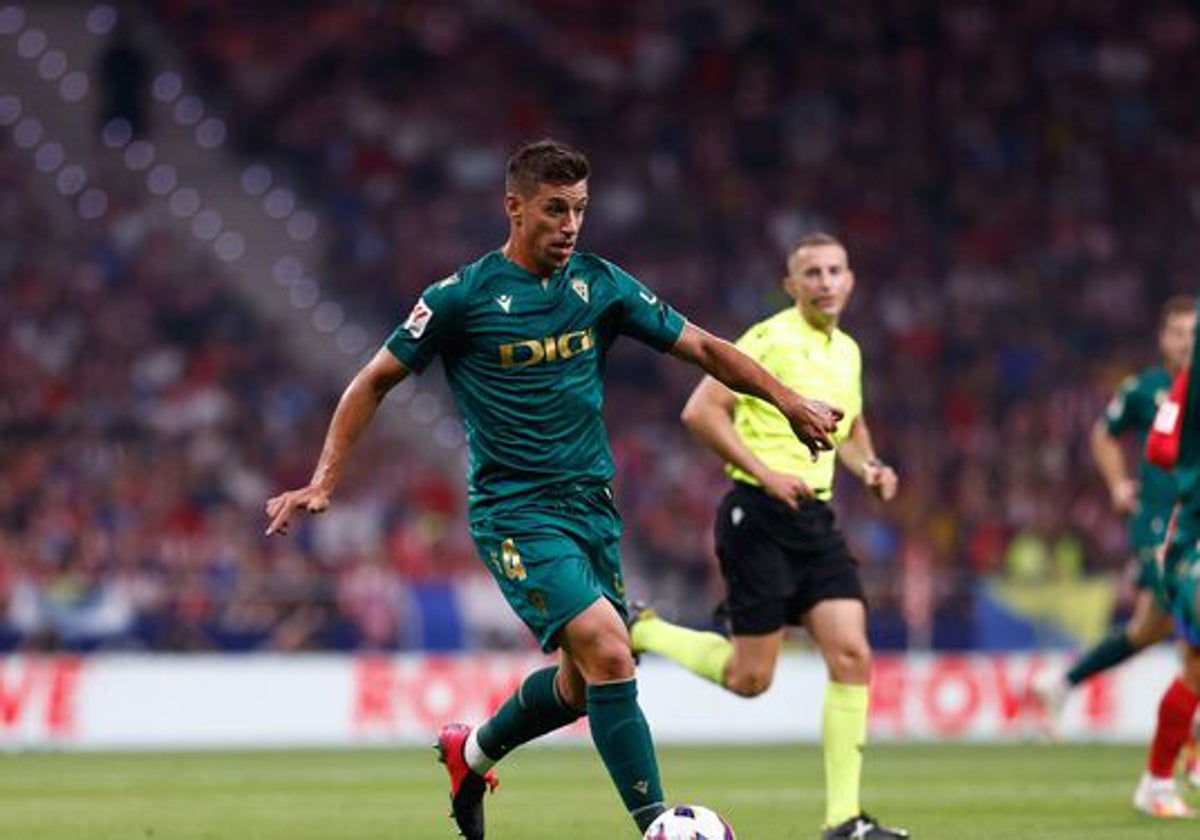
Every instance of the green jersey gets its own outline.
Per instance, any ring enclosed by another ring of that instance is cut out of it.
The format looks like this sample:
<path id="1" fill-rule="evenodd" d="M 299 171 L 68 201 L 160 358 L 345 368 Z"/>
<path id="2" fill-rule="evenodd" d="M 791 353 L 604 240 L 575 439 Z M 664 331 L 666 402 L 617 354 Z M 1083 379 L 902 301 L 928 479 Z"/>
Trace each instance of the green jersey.
<path id="1" fill-rule="evenodd" d="M 1154 366 L 1126 379 L 1108 404 L 1103 422 L 1111 435 L 1118 436 L 1128 433 L 1135 433 L 1140 458 L 1138 506 L 1130 521 L 1130 537 L 1135 552 L 1145 548 L 1158 546 L 1164 537 L 1167 522 L 1177 497 L 1176 483 L 1173 475 L 1149 463 L 1144 456 L 1146 437 L 1160 405 L 1170 391 L 1171 377 L 1162 366 Z"/>
<path id="2" fill-rule="evenodd" d="M 554 487 L 608 482 L 615 471 L 602 414 L 604 368 L 608 352 L 619 335 L 627 334 L 663 352 L 673 347 L 683 330 L 685 319 L 634 278 L 610 262 L 590 254 L 578 253 L 548 278 L 539 278 L 495 251 L 425 290 L 405 322 L 392 333 L 385 346 L 409 369 L 418 373 L 440 354 L 464 424 L 469 452 L 468 494 L 473 521 L 501 507 L 511 508 Z"/>
<path id="3" fill-rule="evenodd" d="M 1178 490 L 1178 499 L 1181 506 L 1180 527 L 1200 538 L 1200 365 L 1197 356 L 1197 341 L 1192 350 L 1186 403 L 1183 407 L 1183 413 L 1178 460 L 1173 471 Z"/>

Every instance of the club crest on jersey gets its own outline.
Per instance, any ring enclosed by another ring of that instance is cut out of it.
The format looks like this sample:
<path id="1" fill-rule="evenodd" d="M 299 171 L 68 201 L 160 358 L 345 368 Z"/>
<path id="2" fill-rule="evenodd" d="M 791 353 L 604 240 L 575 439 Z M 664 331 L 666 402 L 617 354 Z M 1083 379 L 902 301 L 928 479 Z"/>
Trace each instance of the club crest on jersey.
<path id="1" fill-rule="evenodd" d="M 433 310 L 428 306 L 423 297 L 416 303 L 402 327 L 414 339 L 419 339 L 423 334 L 433 314 Z"/>
<path id="2" fill-rule="evenodd" d="M 585 304 L 590 303 L 590 292 L 588 284 L 581 278 L 575 277 L 571 279 L 571 286 L 573 290 Z"/>
<path id="3" fill-rule="evenodd" d="M 496 302 L 505 313 L 509 313 L 512 305 L 512 295 L 501 295 L 495 298 Z"/>

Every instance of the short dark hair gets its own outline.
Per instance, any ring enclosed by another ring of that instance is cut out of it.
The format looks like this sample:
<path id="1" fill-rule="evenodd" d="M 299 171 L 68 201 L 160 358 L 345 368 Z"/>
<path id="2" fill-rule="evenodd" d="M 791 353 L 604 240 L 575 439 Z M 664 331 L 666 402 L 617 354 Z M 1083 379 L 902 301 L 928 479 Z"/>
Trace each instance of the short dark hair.
<path id="1" fill-rule="evenodd" d="M 574 184 L 589 177 L 590 166 L 584 154 L 561 142 L 548 138 L 525 144 L 516 150 L 508 160 L 506 171 L 506 191 L 528 196 L 542 183 L 561 185 Z"/>
<path id="2" fill-rule="evenodd" d="M 837 238 L 831 234 L 819 231 L 808 233 L 800 237 L 796 242 L 791 251 L 793 254 L 800 249 L 808 247 L 825 246 L 835 246 L 845 248 L 842 242 Z"/>
<path id="3" fill-rule="evenodd" d="M 1160 314 L 1160 329 L 1165 327 L 1170 319 L 1179 315 L 1191 314 L 1196 311 L 1196 300 L 1194 296 L 1187 294 L 1176 294 L 1171 297 L 1163 304 Z"/>
<path id="4" fill-rule="evenodd" d="M 799 251 L 805 248 L 823 246 L 835 246 L 846 250 L 841 241 L 834 236 L 828 233 L 818 231 L 805 234 L 798 239 L 787 256 L 786 263 L 789 275 L 798 270 L 796 263 Z"/>

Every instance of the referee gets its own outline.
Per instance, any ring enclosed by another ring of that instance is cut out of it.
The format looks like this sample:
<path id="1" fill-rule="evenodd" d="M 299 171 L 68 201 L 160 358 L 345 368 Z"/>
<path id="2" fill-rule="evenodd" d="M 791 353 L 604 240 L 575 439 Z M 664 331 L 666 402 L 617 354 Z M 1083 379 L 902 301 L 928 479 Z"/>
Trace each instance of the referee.
<path id="1" fill-rule="evenodd" d="M 883 840 L 909 837 L 908 831 L 884 827 L 861 810 L 859 798 L 863 746 L 866 739 L 871 656 L 866 631 L 865 599 L 857 570 L 830 506 L 835 463 L 831 451 L 814 459 L 790 432 L 787 420 L 766 402 L 736 394 L 707 376 L 694 391 L 681 417 L 695 436 L 724 460 L 733 485 L 718 509 L 715 528 L 717 553 L 725 583 L 733 639 L 672 625 L 647 608 L 636 614 L 631 630 L 634 651 L 660 654 L 740 696 L 761 695 L 771 683 L 787 625 L 803 625 L 823 655 L 830 677 L 824 699 L 823 726 L 826 784 L 825 839 Z M 784 286 L 795 305 L 751 327 L 737 345 L 791 388 L 842 408 L 845 413 L 835 436 L 837 458 L 881 500 L 893 499 L 899 483 L 895 471 L 877 457 L 862 410 L 861 357 L 857 343 L 836 325 L 855 285 L 845 247 L 832 235 L 816 233 L 802 237 L 790 255 Z"/>

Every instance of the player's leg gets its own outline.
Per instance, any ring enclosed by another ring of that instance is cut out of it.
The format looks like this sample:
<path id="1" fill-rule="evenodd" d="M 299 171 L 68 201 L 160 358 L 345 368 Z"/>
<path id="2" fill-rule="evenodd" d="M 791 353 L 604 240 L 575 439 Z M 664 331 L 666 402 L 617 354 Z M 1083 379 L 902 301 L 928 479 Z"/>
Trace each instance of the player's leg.
<path id="1" fill-rule="evenodd" d="M 825 839 L 854 838 L 869 840 L 892 840 L 909 837 L 907 830 L 885 827 L 862 812 L 860 797 L 863 754 L 867 735 L 871 654 L 867 634 L 866 603 L 857 567 L 827 505 L 811 505 L 800 512 L 807 521 L 808 552 L 800 572 L 800 593 L 791 604 L 802 618 L 802 622 L 824 658 L 829 678 L 824 696 L 822 727 L 826 782 Z"/>
<path id="2" fill-rule="evenodd" d="M 757 697 L 770 687 L 785 635 L 781 619 L 776 620 L 774 629 L 760 627 L 765 614 L 751 611 L 749 630 L 736 610 L 730 609 L 735 632 L 731 639 L 713 632 L 695 630 L 668 622 L 652 610 L 641 609 L 630 624 L 631 643 L 636 653 L 655 653 L 676 662 L 696 675 L 743 697 Z M 770 612 L 781 615 L 781 608 Z"/>
<path id="3" fill-rule="evenodd" d="M 1200 703 L 1200 585 L 1194 572 L 1200 568 L 1200 559 L 1194 535 L 1179 533 L 1169 542 L 1163 566 L 1171 572 L 1172 616 L 1182 641 L 1183 665 L 1179 678 L 1168 687 L 1160 702 L 1155 732 L 1150 747 L 1146 770 L 1135 792 L 1134 807 L 1141 811 L 1157 817 L 1192 817 L 1193 813 L 1180 796 L 1174 780 L 1175 764 L 1188 737 Z"/>
<path id="4" fill-rule="evenodd" d="M 1200 587 L 1197 587 L 1195 569 L 1200 566 L 1200 561 L 1194 561 L 1179 588 L 1179 596 L 1186 602 L 1190 595 L 1191 611 L 1181 611 L 1179 629 L 1186 642 L 1194 646 L 1200 646 Z M 1184 760 L 1184 777 L 1188 784 L 1195 788 L 1200 788 L 1200 752 L 1197 748 L 1197 730 L 1200 725 L 1200 708 L 1188 729 L 1188 738 L 1184 745 L 1182 752 Z M 1189 660 L 1185 658 L 1184 674 L 1187 686 L 1193 691 L 1200 689 L 1200 678 L 1189 676 Z M 1200 670 L 1200 664 L 1194 664 L 1193 671 Z"/>
<path id="5" fill-rule="evenodd" d="M 635 665 L 623 617 L 608 599 L 601 598 L 566 624 L 561 633 L 561 645 L 586 685 L 586 707 L 593 741 L 626 808 L 643 832 L 665 808 L 655 751 L 649 728 L 638 702 Z"/>
<path id="6" fill-rule="evenodd" d="M 1075 687 L 1099 673 L 1111 669 L 1146 648 L 1169 638 L 1172 632 L 1172 623 L 1170 617 L 1161 607 L 1154 592 L 1149 589 L 1139 589 L 1135 601 L 1134 612 L 1129 622 L 1122 628 L 1116 630 L 1080 657 L 1064 676 L 1068 689 Z"/>
<path id="7" fill-rule="evenodd" d="M 868 689 L 870 670 L 870 651 L 866 641 L 864 604 L 857 599 L 838 599 L 819 602 L 804 615 L 804 625 L 824 657 L 829 677 L 824 698 L 822 724 L 826 785 L 826 826 L 840 826 L 861 813 L 860 794 L 862 755 L 867 733 Z"/>
<path id="8" fill-rule="evenodd" d="M 695 630 L 667 621 L 652 609 L 636 606 L 629 627 L 632 649 L 638 655 L 649 652 L 671 659 L 693 673 L 715 684 L 724 685 L 727 667 L 735 653 L 735 647 L 728 638 L 715 632 Z"/>
<path id="9" fill-rule="evenodd" d="M 645 610 L 631 625 L 634 650 L 639 653 L 653 652 L 672 660 L 705 679 L 743 697 L 756 697 L 770 688 L 785 633 L 783 629 L 758 635 L 734 635 L 730 640 L 716 633 L 693 630 L 673 624 L 652 613 L 647 616 Z"/>
<path id="10" fill-rule="evenodd" d="M 1200 789 L 1200 748 L 1197 743 L 1200 732 L 1200 711 L 1193 721 L 1190 737 L 1183 750 L 1183 757 L 1185 780 L 1193 789 Z"/>
<path id="11" fill-rule="evenodd" d="M 483 725 L 473 728 L 463 723 L 451 723 L 442 727 L 437 744 L 440 760 L 445 763 L 451 780 L 451 813 L 465 838 L 482 838 L 484 834 L 483 799 L 485 793 L 497 786 L 498 782 L 491 768 L 511 751 L 522 744 L 570 724 L 582 717 L 581 691 L 571 688 L 573 667 L 564 656 L 564 665 L 544 668 L 528 676 L 514 694 Z"/>
<path id="12" fill-rule="evenodd" d="M 490 767 L 518 746 L 575 721 L 583 714 L 584 705 L 573 666 L 565 657 L 560 665 L 533 672 L 488 721 L 476 728 L 458 722 L 443 726 L 436 745 L 451 781 L 451 813 L 462 834 L 470 840 L 484 837 L 483 795 L 498 784 Z M 560 627 L 587 607 L 597 596 L 586 591 L 586 562 L 576 544 L 551 518 L 535 514 L 532 519 L 513 516 L 504 523 L 503 533 L 482 525 L 471 529 L 477 548 L 508 602 L 546 651 L 554 650 Z"/>
<path id="13" fill-rule="evenodd" d="M 1065 675 L 1068 685 L 1073 688 L 1095 675 L 1116 666 L 1147 647 L 1170 638 L 1172 631 L 1172 623 L 1169 615 L 1160 607 L 1153 591 L 1149 589 L 1140 589 L 1136 597 L 1134 613 L 1124 628 L 1115 631 L 1082 656 Z"/>
<path id="14" fill-rule="evenodd" d="M 723 686 L 730 691 L 743 697 L 755 697 L 766 691 L 771 685 L 785 635 L 785 629 L 781 629 L 756 635 L 736 634 L 732 637 L 732 654 L 725 670 Z"/>
<path id="15" fill-rule="evenodd" d="M 1133 615 L 1124 627 L 1114 630 L 1100 642 L 1088 650 L 1065 672 L 1052 669 L 1042 671 L 1035 677 L 1032 687 L 1033 693 L 1049 717 L 1048 724 L 1053 727 L 1055 718 L 1060 714 L 1070 691 L 1096 675 L 1115 667 L 1146 648 L 1170 638 L 1173 629 L 1171 618 L 1166 609 L 1166 600 L 1159 584 L 1153 549 L 1145 549 L 1140 554 L 1140 567 Z"/>
<path id="16" fill-rule="evenodd" d="M 1160 702 L 1156 728 L 1150 747 L 1146 770 L 1135 792 L 1134 805 L 1136 809 L 1155 817 L 1172 818 L 1188 818 L 1195 815 L 1180 795 L 1174 779 L 1175 764 L 1188 737 L 1200 702 L 1200 647 L 1185 642 L 1182 673 L 1164 692 Z"/>
<path id="17" fill-rule="evenodd" d="M 669 623 L 649 609 L 640 611 L 631 625 L 631 639 L 635 653 L 651 652 L 673 660 L 706 679 L 748 698 L 763 693 L 771 683 L 782 642 L 786 616 L 785 600 L 791 596 L 793 584 L 786 555 L 778 539 L 791 525 L 791 517 L 781 505 L 768 499 L 759 490 L 738 485 L 723 498 L 715 520 L 716 548 L 727 589 L 727 604 L 733 637 L 732 641 L 716 633 L 696 631 Z"/>
<path id="18" fill-rule="evenodd" d="M 820 601 L 804 615 L 804 624 L 823 655 L 829 676 L 824 700 L 822 724 L 826 782 L 826 813 L 824 839 L 865 838 L 869 840 L 897 840 L 910 836 L 906 830 L 883 826 L 861 809 L 860 796 L 863 755 L 867 734 L 871 654 L 866 633 L 866 612 L 864 602 L 853 597 Z"/>
<path id="19" fill-rule="evenodd" d="M 736 694 L 747 698 L 759 696 L 770 687 L 785 636 L 784 628 L 752 634 L 735 632 L 731 639 L 712 632 L 694 630 L 667 622 L 651 610 L 641 610 L 630 625 L 632 645 L 636 653 L 652 652 L 673 660 L 695 674 Z"/>
<path id="20" fill-rule="evenodd" d="M 564 667 L 552 666 L 538 670 L 526 678 L 520 687 L 495 713 L 488 721 L 472 731 L 465 745 L 466 760 L 471 768 L 477 772 L 484 773 L 516 747 L 570 724 L 579 719 L 584 713 L 584 703 L 572 699 L 579 694 L 571 688 L 573 666 L 568 662 Z"/>

